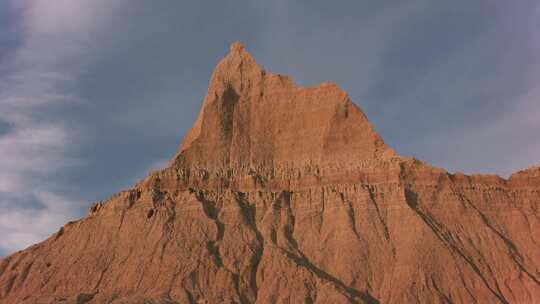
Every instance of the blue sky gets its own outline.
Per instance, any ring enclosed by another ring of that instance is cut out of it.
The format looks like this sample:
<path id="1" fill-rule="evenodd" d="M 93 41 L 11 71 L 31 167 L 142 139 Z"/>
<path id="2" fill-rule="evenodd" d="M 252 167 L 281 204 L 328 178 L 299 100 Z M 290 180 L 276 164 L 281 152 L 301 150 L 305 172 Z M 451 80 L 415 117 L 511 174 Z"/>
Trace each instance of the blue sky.
<path id="1" fill-rule="evenodd" d="M 4 255 L 43 239 L 67 221 L 84 215 L 89 205 L 133 184 L 153 169 L 160 168 L 172 156 L 186 131 L 194 121 L 214 65 L 226 54 L 230 42 L 240 40 L 262 66 L 270 71 L 292 75 L 297 83 L 307 86 L 330 80 L 341 86 L 364 111 L 386 142 L 402 155 L 414 156 L 451 171 L 494 173 L 507 177 L 511 172 L 540 163 L 540 6 L 538 1 L 464 1 L 291 1 L 55 0 L 2 0 L 0 4 L 0 255 Z"/>

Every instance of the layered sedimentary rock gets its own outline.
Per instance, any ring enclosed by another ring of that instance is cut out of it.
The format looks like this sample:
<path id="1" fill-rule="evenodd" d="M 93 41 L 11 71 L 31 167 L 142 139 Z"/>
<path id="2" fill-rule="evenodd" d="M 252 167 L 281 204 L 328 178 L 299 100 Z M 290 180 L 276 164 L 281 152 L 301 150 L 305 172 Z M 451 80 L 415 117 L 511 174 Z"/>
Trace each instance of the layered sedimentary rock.
<path id="1" fill-rule="evenodd" d="M 94 203 L 85 218 L 67 224 L 48 239 L 0 261 L 0 303 L 540 303 L 540 168 L 533 167 L 503 179 L 497 176 L 452 174 L 417 160 L 399 156 L 377 135 L 363 113 L 336 85 L 327 83 L 311 88 L 297 87 L 289 77 L 264 72 L 240 44 L 234 43 L 230 52 L 216 67 L 198 118 L 167 168 L 153 173 L 129 190 L 121 192 L 107 201 Z"/>

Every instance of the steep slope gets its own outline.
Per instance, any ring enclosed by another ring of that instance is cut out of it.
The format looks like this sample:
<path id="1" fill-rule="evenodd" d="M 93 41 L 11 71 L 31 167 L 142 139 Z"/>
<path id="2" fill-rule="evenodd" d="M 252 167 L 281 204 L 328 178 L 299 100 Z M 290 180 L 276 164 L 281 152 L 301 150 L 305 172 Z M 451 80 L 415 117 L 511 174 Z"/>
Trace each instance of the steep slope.
<path id="1" fill-rule="evenodd" d="M 496 176 L 451 174 L 414 159 L 400 157 L 376 134 L 364 114 L 335 84 L 324 84 L 311 88 L 296 87 L 290 78 L 264 72 L 239 43 L 233 43 L 230 53 L 216 66 L 198 119 L 167 168 L 151 174 L 132 189 L 119 193 L 107 201 L 93 204 L 86 218 L 69 223 L 48 239 L 0 261 L 0 303 L 531 303 L 540 302 L 540 168 L 535 167 L 514 174 L 507 181 Z"/>

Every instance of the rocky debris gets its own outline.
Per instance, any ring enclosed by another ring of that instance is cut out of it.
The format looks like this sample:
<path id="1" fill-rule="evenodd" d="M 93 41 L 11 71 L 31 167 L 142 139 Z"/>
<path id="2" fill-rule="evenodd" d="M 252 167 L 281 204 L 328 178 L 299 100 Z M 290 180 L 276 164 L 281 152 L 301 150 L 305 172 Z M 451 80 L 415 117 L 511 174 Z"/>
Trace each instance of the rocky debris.
<path id="1" fill-rule="evenodd" d="M 93 204 L 87 217 L 68 224 L 50 239 L 0 260 L 0 303 L 380 303 L 540 303 L 540 169 L 535 167 L 516 173 L 506 180 L 497 176 L 452 174 L 418 160 L 399 156 L 377 135 L 363 113 L 336 85 L 327 83 L 311 88 L 297 87 L 289 77 L 265 72 L 239 43 L 233 43 L 230 53 L 216 66 L 198 119 L 167 168 L 153 173 L 130 190 L 121 192 L 105 202 Z"/>

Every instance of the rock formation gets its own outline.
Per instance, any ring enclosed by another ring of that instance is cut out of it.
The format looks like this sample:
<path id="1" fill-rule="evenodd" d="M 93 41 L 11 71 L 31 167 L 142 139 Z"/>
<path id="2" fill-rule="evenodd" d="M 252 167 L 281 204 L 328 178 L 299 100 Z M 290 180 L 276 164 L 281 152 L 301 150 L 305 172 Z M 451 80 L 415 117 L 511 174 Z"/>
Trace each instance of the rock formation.
<path id="1" fill-rule="evenodd" d="M 289 77 L 265 72 L 239 43 L 233 43 L 229 54 L 216 66 L 198 118 L 167 168 L 151 174 L 131 189 L 117 194 L 107 201 L 93 204 L 87 217 L 68 223 L 50 238 L 0 261 L 0 303 L 395 303 L 540 303 L 540 168 L 534 167 L 503 179 L 497 176 L 452 174 L 412 158 L 401 157 L 388 147 L 374 130 L 361 110 L 334 84 L 326 83 L 310 88 L 297 87 Z"/>

